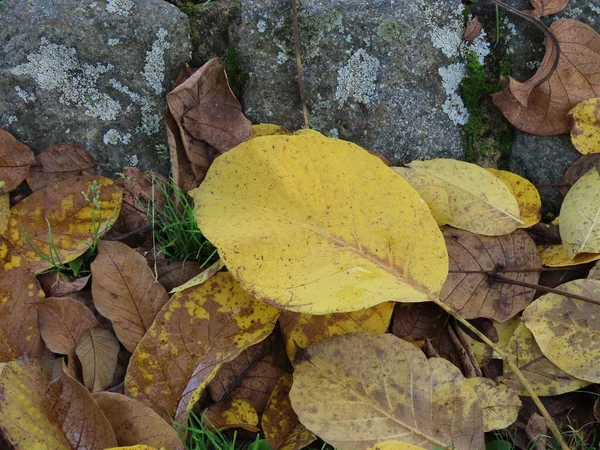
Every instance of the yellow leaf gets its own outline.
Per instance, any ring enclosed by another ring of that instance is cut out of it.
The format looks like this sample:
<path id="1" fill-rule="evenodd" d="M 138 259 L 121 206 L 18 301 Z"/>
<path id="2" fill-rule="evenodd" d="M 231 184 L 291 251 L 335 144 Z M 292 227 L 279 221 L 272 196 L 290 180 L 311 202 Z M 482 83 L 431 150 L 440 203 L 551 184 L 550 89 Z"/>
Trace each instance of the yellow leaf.
<path id="1" fill-rule="evenodd" d="M 571 140 L 576 149 L 581 153 L 585 155 L 587 154 L 600 153 L 600 98 L 591 98 L 580 103 L 571 109 L 569 115 L 572 121 L 571 136 Z"/>
<path id="2" fill-rule="evenodd" d="M 600 253 L 580 253 L 572 257 L 570 257 L 565 247 L 561 244 L 551 245 L 544 247 L 540 254 L 543 266 L 552 267 L 563 267 L 582 264 L 600 259 Z"/>
<path id="3" fill-rule="evenodd" d="M 306 352 L 305 358 L 295 366 L 293 385 L 290 394 L 292 405 L 302 424 L 338 450 L 365 448 L 375 445 L 384 437 L 430 449 L 454 445 L 455 450 L 481 450 L 484 446 L 482 413 L 474 390 L 464 382 L 464 378 L 458 369 L 446 360 L 439 358 L 427 359 L 423 353 L 413 345 L 390 334 L 379 335 L 356 333 L 336 337 L 312 345 Z"/>
<path id="4" fill-rule="evenodd" d="M 506 350 L 509 359 L 518 366 L 525 377 L 530 383 L 535 393 L 540 396 L 552 396 L 574 391 L 589 385 L 590 383 L 578 379 L 569 375 L 547 359 L 542 353 L 532 333 L 522 322 L 515 330 L 514 334 Z M 502 384 L 514 390 L 523 396 L 529 396 L 528 391 L 523 386 L 508 364 L 504 361 L 504 375 L 497 380 Z"/>
<path id="5" fill-rule="evenodd" d="M 423 450 L 422 448 L 411 444 L 408 444 L 397 441 L 386 441 L 377 444 L 367 450 Z"/>
<path id="6" fill-rule="evenodd" d="M 600 332 L 600 305 L 586 302 L 557 294 L 545 294 L 530 305 L 524 310 L 522 319 L 525 325 L 531 330 L 543 354 L 554 364 L 574 377 L 594 383 L 600 382 L 600 348 L 597 344 L 597 337 Z M 600 281 L 586 279 L 573 281 L 560 285 L 557 289 L 589 298 L 600 303 Z"/>
<path id="7" fill-rule="evenodd" d="M 0 194 L 0 235 L 3 234 L 7 227 L 10 214 L 10 207 L 9 194 Z"/>
<path id="8" fill-rule="evenodd" d="M 365 310 L 317 316 L 283 311 L 280 317 L 279 322 L 285 343 L 286 351 L 290 361 L 294 361 L 296 350 L 296 345 L 302 348 L 306 348 L 311 344 L 340 335 L 357 332 L 382 334 L 386 332 L 389 326 L 395 303 L 391 302 L 385 302 Z"/>
<path id="9" fill-rule="evenodd" d="M 280 379 L 271 394 L 261 419 L 261 425 L 266 439 L 271 446 L 272 450 L 296 450 L 304 448 L 316 440 L 316 436 L 300 423 L 297 416 L 292 407 L 289 397 L 289 393 L 292 386 L 292 374 L 285 374 Z"/>
<path id="10" fill-rule="evenodd" d="M 257 124 L 251 126 L 251 138 L 273 135 L 288 135 L 293 134 L 288 130 L 280 125 L 270 124 Z"/>
<path id="11" fill-rule="evenodd" d="M 522 405 L 517 393 L 513 390 L 499 385 L 487 378 L 476 377 L 467 379 L 466 383 L 470 385 L 475 391 L 479 399 L 479 403 L 483 413 L 483 427 L 485 432 L 488 432 L 506 428 L 515 422 L 517 419 L 519 411 Z"/>
<path id="12" fill-rule="evenodd" d="M 492 325 L 496 331 L 498 339 L 495 343 L 498 348 L 505 351 L 507 349 L 516 329 L 521 322 L 520 316 L 516 316 L 503 322 L 492 321 Z M 501 356 L 496 353 L 487 345 L 471 337 L 466 333 L 463 335 L 472 348 L 476 359 L 479 365 L 483 367 L 489 363 L 491 359 L 502 359 Z"/>
<path id="13" fill-rule="evenodd" d="M 247 348 L 268 336 L 276 323 L 279 313 L 276 309 L 252 297 L 226 272 L 219 272 L 211 279 L 211 283 L 206 283 L 175 294 L 159 312 L 150 328 L 136 348 L 130 360 L 125 380 L 125 394 L 136 398 L 153 409 L 167 421 L 175 419 L 184 422 L 188 411 L 195 403 L 206 386 L 215 375 L 221 364 L 231 360 Z"/>
<path id="14" fill-rule="evenodd" d="M 520 217 L 519 204 L 505 183 L 484 169 L 474 164 L 448 159 L 436 159 L 427 161 L 413 161 L 408 167 L 414 172 L 409 175 L 406 170 L 397 172 L 406 178 L 419 192 L 437 217 L 452 226 L 483 235 L 501 235 L 510 233 L 524 224 Z"/>
<path id="15" fill-rule="evenodd" d="M 210 406 L 204 413 L 204 417 L 212 426 L 218 430 L 223 430 L 233 428 L 241 428 L 253 432 L 259 431 L 257 427 L 259 421 L 258 414 L 253 406 L 245 400 L 228 398 Z"/>
<path id="16" fill-rule="evenodd" d="M 214 263 L 210 266 L 197 275 L 192 278 L 183 284 L 172 289 L 169 293 L 173 294 L 174 293 L 182 291 L 191 287 L 199 285 L 203 283 L 224 267 L 224 265 L 221 258 Z"/>
<path id="17" fill-rule="evenodd" d="M 541 199 L 539 193 L 533 184 L 528 180 L 514 173 L 506 171 L 489 168 L 487 170 L 503 182 L 507 186 L 518 202 L 520 214 L 520 218 L 524 223 L 519 228 L 527 228 L 533 226 L 541 220 Z"/>
<path id="18" fill-rule="evenodd" d="M 560 236 L 570 258 L 580 253 L 600 253 L 600 172 L 594 167 L 579 179 L 570 189 L 565 197 L 561 207 L 560 216 Z"/>
<path id="19" fill-rule="evenodd" d="M 437 298 L 447 273 L 447 256 L 443 238 L 427 207 L 413 189 L 378 159 L 352 143 L 325 137 L 314 131 L 307 130 L 292 136 L 268 136 L 251 139 L 216 159 L 201 187 L 190 192 L 196 203 L 196 219 L 207 238 L 216 245 L 227 267 L 253 295 L 281 308 L 311 314 L 325 314 L 365 309 L 385 301 L 418 302 Z M 419 229 L 419 239 L 415 239 L 414 231 Z"/>

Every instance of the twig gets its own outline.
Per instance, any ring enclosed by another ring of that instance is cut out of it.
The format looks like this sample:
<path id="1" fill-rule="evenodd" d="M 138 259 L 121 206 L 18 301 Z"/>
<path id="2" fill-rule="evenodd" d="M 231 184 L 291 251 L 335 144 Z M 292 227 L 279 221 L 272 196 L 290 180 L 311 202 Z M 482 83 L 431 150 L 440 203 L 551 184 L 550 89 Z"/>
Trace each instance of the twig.
<path id="1" fill-rule="evenodd" d="M 467 340 L 465 332 L 461 329 L 462 328 L 455 323 L 454 322 L 453 327 L 457 337 L 460 341 L 463 347 L 467 353 L 472 363 L 474 369 L 476 373 L 476 376 L 481 377 L 483 376 L 483 374 L 475 356 L 474 352 L 472 347 Z"/>
<path id="2" fill-rule="evenodd" d="M 301 55 L 299 35 L 299 29 L 297 7 L 297 0 L 292 0 L 293 26 L 294 41 L 298 81 L 300 93 L 300 98 L 303 112 L 305 128 L 310 130 L 309 120 L 304 88 L 303 84 Z"/>
<path id="3" fill-rule="evenodd" d="M 478 374 L 476 369 L 465 347 L 459 339 L 456 334 L 453 328 L 452 324 L 448 324 L 447 329 L 451 340 L 456 350 L 461 361 L 467 378 L 473 378 L 481 375 L 481 373 Z"/>

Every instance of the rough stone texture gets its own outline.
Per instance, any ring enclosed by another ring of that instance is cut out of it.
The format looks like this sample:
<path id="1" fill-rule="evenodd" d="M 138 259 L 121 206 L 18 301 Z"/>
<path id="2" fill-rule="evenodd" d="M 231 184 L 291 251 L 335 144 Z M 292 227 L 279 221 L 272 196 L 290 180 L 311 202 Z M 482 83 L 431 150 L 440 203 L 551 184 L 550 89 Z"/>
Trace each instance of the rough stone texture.
<path id="1" fill-rule="evenodd" d="M 526 178 L 535 184 L 545 184 L 560 183 L 565 170 L 577 159 L 581 156 L 571 144 L 569 135 L 555 136 L 536 136 L 524 133 L 519 133 L 515 141 L 509 164 L 509 170 Z M 562 201 L 562 197 L 557 187 L 538 187 L 542 200 L 544 213 L 551 211 L 558 215 Z"/>
<path id="2" fill-rule="evenodd" d="M 190 55 L 188 18 L 175 7 L 161 0 L 6 0 L 0 4 L 0 127 L 6 129 L 37 152 L 52 144 L 69 143 L 80 146 L 92 152 L 100 164 L 100 171 L 110 176 L 127 165 L 158 169 L 167 165 L 158 158 L 155 145 L 167 143 L 163 120 L 166 93 L 171 83 Z"/>
<path id="3" fill-rule="evenodd" d="M 456 122 L 466 122 L 466 110 L 456 93 L 464 68 L 459 50 L 463 25 L 461 0 L 420 0 L 408 1 L 390 0 L 302 0 L 299 5 L 304 81 L 311 126 L 330 136 L 343 138 L 384 154 L 395 164 L 436 157 L 464 158 L 462 131 Z M 242 23 L 238 30 L 237 47 L 242 68 L 249 73 L 243 98 L 246 114 L 255 123 L 267 122 L 280 124 L 294 130 L 303 125 L 292 40 L 293 32 L 289 0 L 242 0 Z"/>

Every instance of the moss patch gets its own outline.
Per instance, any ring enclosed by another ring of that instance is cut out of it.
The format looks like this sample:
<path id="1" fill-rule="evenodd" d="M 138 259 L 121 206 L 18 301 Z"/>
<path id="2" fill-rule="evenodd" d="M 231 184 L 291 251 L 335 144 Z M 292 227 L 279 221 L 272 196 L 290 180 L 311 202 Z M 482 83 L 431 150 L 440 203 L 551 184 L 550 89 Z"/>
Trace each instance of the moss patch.
<path id="1" fill-rule="evenodd" d="M 239 61 L 237 53 L 234 49 L 228 49 L 220 59 L 223 64 L 224 64 L 228 78 L 229 84 L 235 96 L 240 98 L 243 88 L 249 76 L 248 73 L 242 70 Z"/>

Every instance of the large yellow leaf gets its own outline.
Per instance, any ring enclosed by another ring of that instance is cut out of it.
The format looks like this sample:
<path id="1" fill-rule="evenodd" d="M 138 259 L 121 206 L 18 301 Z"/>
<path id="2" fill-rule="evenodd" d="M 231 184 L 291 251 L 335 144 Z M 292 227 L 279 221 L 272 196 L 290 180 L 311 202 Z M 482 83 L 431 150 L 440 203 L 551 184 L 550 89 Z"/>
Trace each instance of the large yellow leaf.
<path id="1" fill-rule="evenodd" d="M 212 277 L 211 281 L 175 294 L 159 313 L 154 322 L 133 353 L 127 371 L 125 382 L 125 394 L 136 398 L 151 407 L 167 421 L 175 419 L 185 421 L 187 413 L 216 373 L 222 363 L 232 360 L 245 349 L 267 337 L 275 325 L 279 312 L 269 305 L 250 296 L 233 278 L 229 273 L 221 272 Z"/>
<path id="2" fill-rule="evenodd" d="M 391 302 L 386 302 L 364 310 L 345 313 L 340 313 L 317 316 L 286 311 L 282 312 L 279 322 L 285 343 L 286 351 L 290 361 L 294 361 L 297 346 L 305 348 L 314 343 L 340 335 L 359 332 L 370 333 L 385 333 L 389 326 L 395 303 Z"/>
<path id="3" fill-rule="evenodd" d="M 520 212 L 520 219 L 524 222 L 521 228 L 527 228 L 533 226 L 541 220 L 541 199 L 539 193 L 534 185 L 528 180 L 516 174 L 507 171 L 488 168 L 486 170 L 505 183 L 508 188 L 515 197 L 518 203 Z"/>
<path id="4" fill-rule="evenodd" d="M 600 382 L 600 346 L 598 342 L 598 336 L 600 332 L 600 305 L 557 294 L 546 294 L 527 307 L 523 313 L 523 322 L 531 330 L 543 354 L 558 367 L 571 375 L 580 379 L 596 383 Z M 560 286 L 559 290 L 586 297 L 600 303 L 600 281 L 596 280 L 586 279 L 568 282 Z"/>
<path id="5" fill-rule="evenodd" d="M 480 450 L 484 447 L 482 414 L 475 391 L 468 385 L 458 369 L 446 360 L 439 358 L 427 359 L 421 351 L 411 344 L 389 334 L 379 335 L 358 333 L 339 336 L 312 345 L 304 354 L 304 360 L 295 366 L 294 379 L 290 397 L 293 407 L 302 423 L 310 430 L 339 450 L 367 448 L 385 439 L 398 441 L 429 449 L 453 445 L 455 450 Z"/>
<path id="6" fill-rule="evenodd" d="M 58 359 L 44 364 L 34 360 L 8 363 L 0 374 L 0 422 L 3 434 L 17 450 L 66 450 L 77 449 L 102 450 L 118 445 L 110 424 L 86 388 L 63 372 L 62 364 Z"/>
<path id="7" fill-rule="evenodd" d="M 505 183 L 484 169 L 474 164 L 448 159 L 436 159 L 427 161 L 412 161 L 407 169 L 396 171 L 417 189 L 434 213 L 439 225 L 447 224 L 479 234 L 488 235 L 499 235 L 508 234 L 524 224 L 520 217 L 519 204 Z"/>
<path id="8" fill-rule="evenodd" d="M 483 413 L 483 427 L 485 432 L 503 429 L 513 424 L 517 419 L 519 411 L 522 405 L 517 393 L 513 390 L 503 386 L 499 386 L 491 380 L 487 378 L 476 377 L 465 380 L 475 391 L 479 399 L 479 403 Z"/>
<path id="9" fill-rule="evenodd" d="M 63 263 L 69 262 L 84 253 L 92 243 L 94 238 L 94 222 L 98 228 L 98 234 L 102 235 L 118 217 L 122 200 L 122 193 L 110 179 L 93 175 L 85 175 L 65 180 L 35 192 L 12 208 L 7 228 L 5 233 L 8 255 L 3 255 L 4 250 L 0 249 L 0 258 L 4 259 L 3 270 L 9 270 L 24 263 L 32 270 L 39 272 L 53 266 L 31 248 L 26 239 L 26 234 L 32 244 L 42 255 L 51 255 L 49 226 L 54 244 L 53 255 Z M 94 182 L 99 190 L 98 202 L 94 201 L 92 188 Z M 85 198 L 84 193 L 89 197 L 90 202 Z"/>
<path id="10" fill-rule="evenodd" d="M 364 309 L 386 301 L 418 302 L 436 299 L 447 273 L 447 255 L 441 234 L 427 207 L 414 190 L 377 158 L 350 142 L 327 138 L 313 131 L 304 131 L 293 136 L 269 136 L 253 138 L 216 159 L 202 185 L 191 192 L 196 204 L 196 219 L 207 238 L 216 245 L 225 264 L 238 280 L 254 295 L 281 308 L 311 314 L 324 314 Z"/>
<path id="11" fill-rule="evenodd" d="M 507 355 L 520 370 L 531 385 L 535 394 L 542 396 L 553 396 L 577 390 L 591 384 L 569 375 L 547 359 L 542 353 L 531 332 L 522 322 L 515 330 L 512 338 L 506 350 Z M 504 366 L 504 375 L 497 380 L 502 384 L 514 390 L 525 397 L 530 395 L 522 385 L 515 373 L 511 371 L 509 366 L 505 361 Z"/>
<path id="12" fill-rule="evenodd" d="M 581 153 L 585 155 L 587 154 L 600 153 L 600 98 L 593 98 L 581 102 L 571 109 L 568 116 L 572 119 L 571 136 L 571 140 L 576 149 Z"/>
<path id="13" fill-rule="evenodd" d="M 560 214 L 560 234 L 563 244 L 571 257 L 581 253 L 600 253 L 600 172 L 594 167 L 577 181 L 568 192 L 562 204 Z"/>

